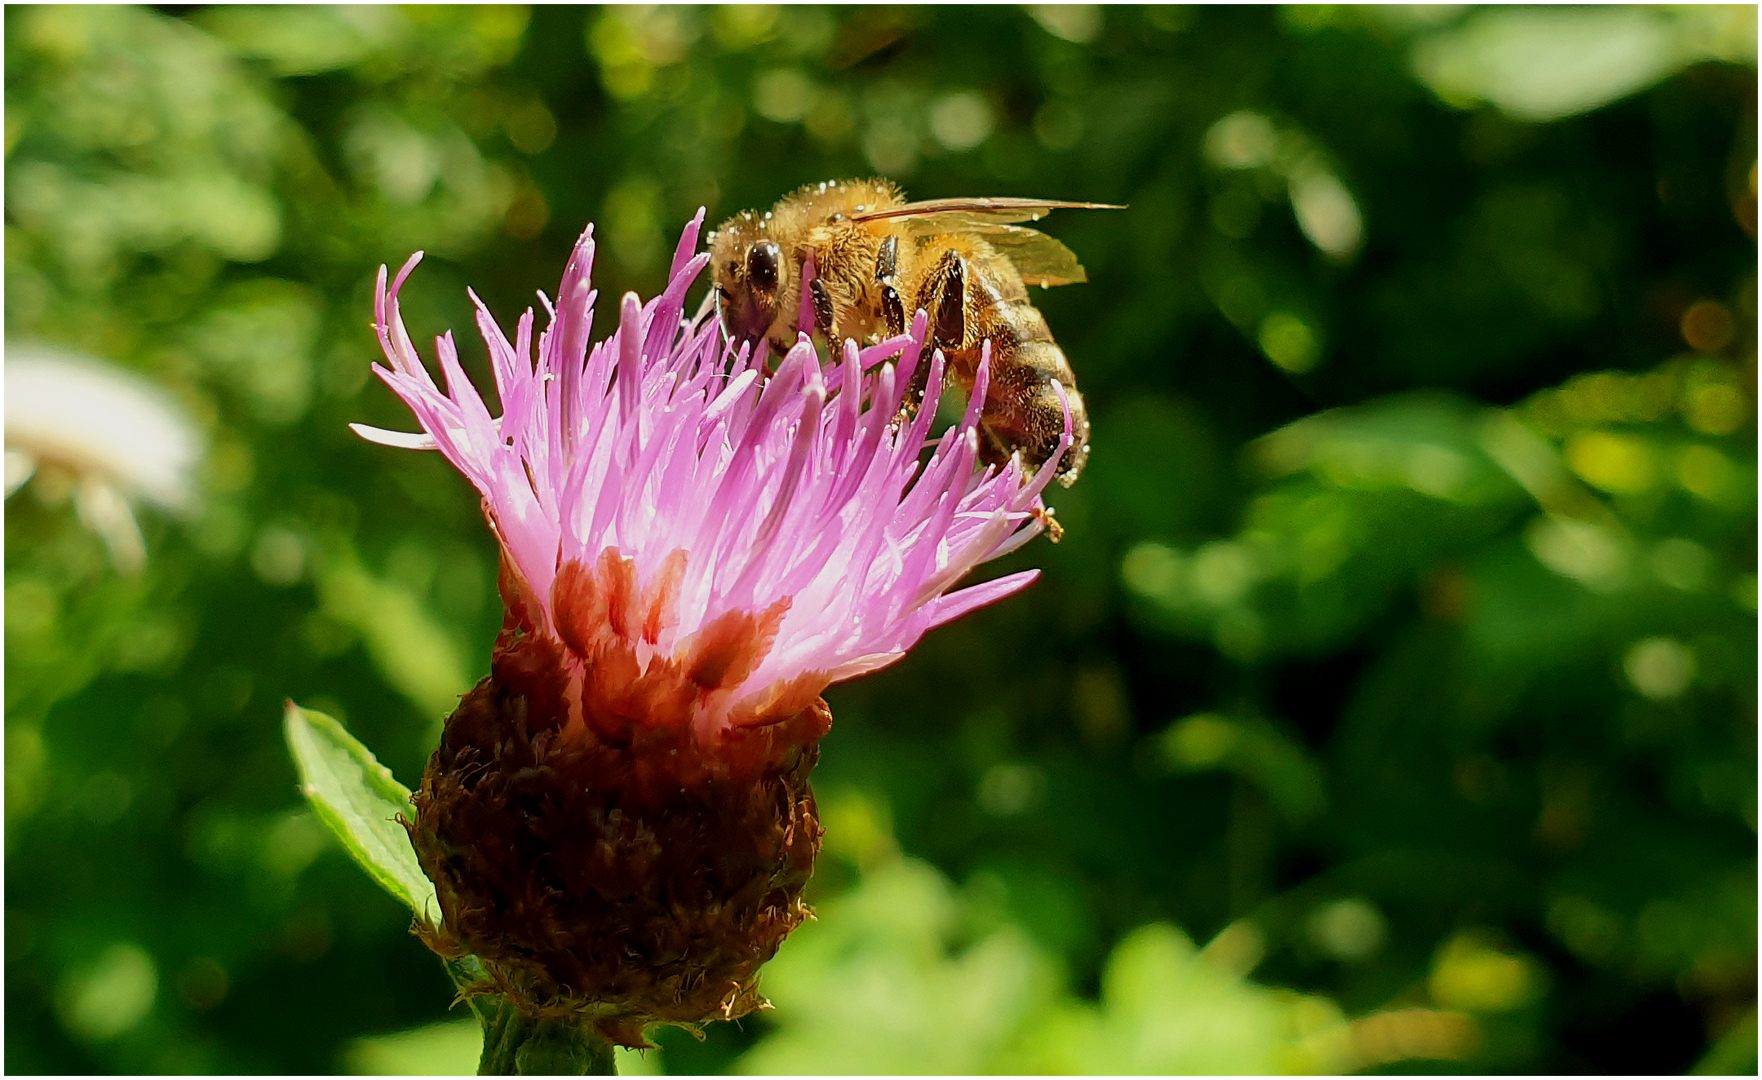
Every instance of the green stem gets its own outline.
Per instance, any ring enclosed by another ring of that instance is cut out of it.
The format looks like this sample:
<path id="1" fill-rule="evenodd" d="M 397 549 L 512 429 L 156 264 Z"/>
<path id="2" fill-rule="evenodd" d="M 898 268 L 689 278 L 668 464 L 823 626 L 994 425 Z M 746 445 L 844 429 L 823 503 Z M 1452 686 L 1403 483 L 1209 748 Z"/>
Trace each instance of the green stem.
<path id="1" fill-rule="evenodd" d="M 539 1019 L 523 1012 L 498 995 L 476 994 L 466 999 L 483 1027 L 483 1043 L 478 1075 L 617 1075 L 613 1047 L 577 1018 Z M 446 971 L 462 992 L 483 983 L 485 976 L 481 962 L 472 955 L 446 962 Z"/>
<path id="2" fill-rule="evenodd" d="M 534 1019 L 502 999 L 496 998 L 494 1012 L 490 1014 L 484 1025 L 483 1042 L 478 1075 L 519 1075 L 519 1050 L 536 1025 Z"/>
<path id="3" fill-rule="evenodd" d="M 484 1026 L 482 1051 L 478 1075 L 617 1075 L 613 1046 L 576 1018 L 535 1018 L 499 997 L 482 996 L 473 999 L 473 1006 Z"/>
<path id="4" fill-rule="evenodd" d="M 611 1044 L 594 1034 L 583 1023 L 573 1018 L 539 1019 L 526 1014 L 504 1001 L 498 1000 L 498 1008 L 485 1031 L 479 1075 L 616 1075 L 614 1053 Z"/>
<path id="5" fill-rule="evenodd" d="M 610 1043 L 598 1037 L 584 1024 L 573 1018 L 551 1020 L 538 1020 L 531 1032 L 515 1053 L 516 1065 L 520 1075 L 616 1075 L 613 1049 Z"/>

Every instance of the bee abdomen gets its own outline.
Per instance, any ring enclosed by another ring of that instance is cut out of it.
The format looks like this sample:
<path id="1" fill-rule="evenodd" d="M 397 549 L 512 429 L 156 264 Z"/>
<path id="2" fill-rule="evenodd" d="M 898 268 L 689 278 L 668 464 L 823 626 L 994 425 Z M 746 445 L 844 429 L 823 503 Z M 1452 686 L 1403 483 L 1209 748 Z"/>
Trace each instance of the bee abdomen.
<path id="1" fill-rule="evenodd" d="M 1066 406 L 1070 413 L 1072 444 L 1058 466 L 1057 477 L 1066 486 L 1074 482 L 1086 459 L 1089 437 L 1089 425 L 1085 403 L 1075 384 L 1067 356 L 1047 335 L 1046 339 L 1015 343 L 1001 350 L 995 338 L 986 405 L 980 421 L 987 439 L 980 456 L 989 463 L 1002 464 L 1016 449 L 1021 451 L 1025 468 L 1036 469 L 1056 453 L 1064 428 Z M 1053 386 L 1054 381 L 1065 391 L 1062 396 Z"/>
<path id="2" fill-rule="evenodd" d="M 1074 375 L 1062 349 L 1056 344 L 1042 314 L 1026 301 L 1003 301 L 993 305 L 991 324 L 984 336 L 992 342 L 993 357 L 1016 355 L 1023 358 L 1020 362 L 1037 364 L 1047 367 L 1047 376 L 1054 377 L 1068 387 L 1075 387 Z"/>

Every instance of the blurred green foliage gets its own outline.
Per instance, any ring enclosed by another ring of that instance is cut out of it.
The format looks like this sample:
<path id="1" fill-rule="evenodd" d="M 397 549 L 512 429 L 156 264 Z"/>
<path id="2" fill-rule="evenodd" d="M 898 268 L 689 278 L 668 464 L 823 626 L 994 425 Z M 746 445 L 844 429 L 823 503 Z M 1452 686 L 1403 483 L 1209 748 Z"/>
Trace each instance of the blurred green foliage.
<path id="1" fill-rule="evenodd" d="M 678 227 L 702 204 L 713 221 L 813 180 L 886 173 L 919 197 L 1003 193 L 1130 203 L 1130 211 L 1049 220 L 1089 267 L 1091 283 L 1038 296 L 1091 401 L 1095 450 L 1083 482 L 1055 498 L 1066 542 L 1033 544 L 993 570 L 1046 567 L 1029 593 L 935 633 L 903 664 L 829 694 L 837 719 L 820 768 L 829 846 L 813 888 L 819 909 L 764 976 L 776 1010 L 621 1062 L 642 1071 L 1279 1071 L 1283 1070 L 1754 1071 L 1756 975 L 1756 36 L 1754 8 L 178 8 L 9 7 L 5 13 L 6 341 L 53 343 L 143 373 L 175 395 L 206 440 L 199 509 L 184 519 L 145 510 L 146 570 L 120 574 L 68 500 L 74 478 L 46 465 L 6 503 L 6 1065 L 10 1072 L 317 1072 L 469 1069 L 475 1040 L 440 966 L 407 932 L 407 913 L 347 860 L 300 800 L 277 718 L 285 697 L 333 714 L 412 782 L 454 697 L 482 672 L 499 619 L 492 546 L 469 488 L 439 458 L 361 444 L 345 423 L 409 424 L 369 374 L 372 271 L 428 250 L 404 305 L 417 337 L 457 327 L 470 370 L 485 375 L 463 288 L 509 321 L 554 281 L 582 224 L 599 222 L 601 295 L 657 288 Z"/>

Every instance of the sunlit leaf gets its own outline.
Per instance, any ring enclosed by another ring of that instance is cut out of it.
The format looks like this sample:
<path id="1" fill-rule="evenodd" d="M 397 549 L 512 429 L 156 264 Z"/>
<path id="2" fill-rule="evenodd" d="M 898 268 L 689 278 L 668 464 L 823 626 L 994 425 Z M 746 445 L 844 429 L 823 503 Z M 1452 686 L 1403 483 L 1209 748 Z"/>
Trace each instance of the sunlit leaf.
<path id="1" fill-rule="evenodd" d="M 386 890 L 426 920 L 438 909 L 434 888 L 421 869 L 398 815 L 411 814 L 410 792 L 332 717 L 287 703 L 285 715 L 286 738 L 301 778 L 302 790 L 321 820 L 330 828 L 353 858 Z"/>

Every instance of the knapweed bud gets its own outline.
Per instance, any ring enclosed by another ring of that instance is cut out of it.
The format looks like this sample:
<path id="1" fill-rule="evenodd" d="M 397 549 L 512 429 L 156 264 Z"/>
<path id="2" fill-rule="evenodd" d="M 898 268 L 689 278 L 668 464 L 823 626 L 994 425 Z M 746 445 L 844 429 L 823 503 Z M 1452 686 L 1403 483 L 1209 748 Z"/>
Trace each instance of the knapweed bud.
<path id="1" fill-rule="evenodd" d="M 983 363 L 964 421 L 930 441 L 934 399 L 913 413 L 904 401 L 926 340 L 921 312 L 909 335 L 860 350 L 853 342 L 826 368 L 805 337 L 769 372 L 760 358 L 729 349 L 714 321 L 682 321 L 685 292 L 706 262 L 695 250 L 702 212 L 683 234 L 667 291 L 646 305 L 627 295 L 616 333 L 589 348 L 591 229 L 579 241 L 533 361 L 530 310 L 510 344 L 480 303 L 477 310 L 504 414 L 495 419 L 460 368 L 450 335 L 437 341 L 445 394 L 423 369 L 397 312 L 396 293 L 417 261 L 413 257 L 388 291 L 382 269 L 375 317 L 389 368 L 375 369 L 413 410 L 425 433 L 408 435 L 355 426 L 365 437 L 395 446 L 438 449 L 476 485 L 501 552 L 500 589 L 508 612 L 486 677 L 450 717 L 418 791 L 410 836 L 440 898 L 441 920 L 422 935 L 442 955 L 476 954 L 489 975 L 485 986 L 534 1016 L 577 1016 L 620 1045 L 642 1046 L 647 1025 L 736 1018 L 761 1005 L 757 969 L 808 914 L 801 898 L 821 837 L 807 778 L 832 719 L 820 695 L 828 685 L 895 661 L 929 629 L 1028 585 L 1034 570 L 949 592 L 974 565 L 1021 545 L 1042 527 L 1040 495 L 1053 469 L 976 468 L 978 407 L 986 393 Z M 942 356 L 934 354 L 922 385 L 941 387 Z"/>
<path id="2" fill-rule="evenodd" d="M 831 716 L 818 698 L 782 705 L 787 714 L 762 717 L 763 725 L 731 733 L 723 747 L 702 747 L 677 702 L 701 691 L 684 670 L 667 686 L 652 683 L 639 701 L 598 701 L 588 712 L 571 708 L 572 693 L 583 690 L 561 648 L 541 637 L 506 634 L 494 657 L 493 674 L 467 695 L 448 723 L 418 792 L 411 834 L 425 872 L 435 881 L 445 919 L 424 936 L 442 954 L 474 953 L 484 960 L 498 991 L 535 1016 L 579 1013 L 615 1043 L 644 1046 L 643 1027 L 656 1021 L 689 1024 L 743 1015 L 758 1006 L 757 971 L 807 913 L 801 897 L 819 847 L 820 831 L 807 779 Z M 631 706 L 661 710 L 634 717 L 623 711 Z"/>

